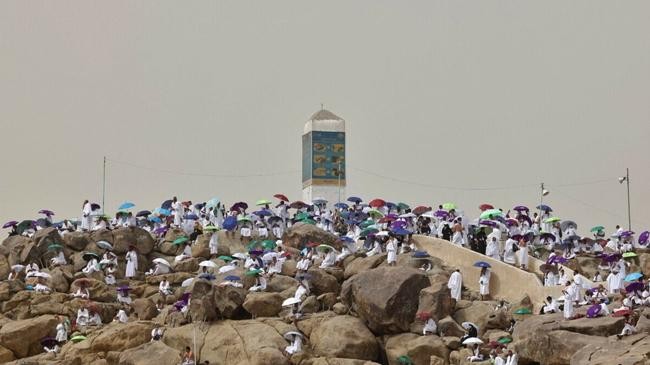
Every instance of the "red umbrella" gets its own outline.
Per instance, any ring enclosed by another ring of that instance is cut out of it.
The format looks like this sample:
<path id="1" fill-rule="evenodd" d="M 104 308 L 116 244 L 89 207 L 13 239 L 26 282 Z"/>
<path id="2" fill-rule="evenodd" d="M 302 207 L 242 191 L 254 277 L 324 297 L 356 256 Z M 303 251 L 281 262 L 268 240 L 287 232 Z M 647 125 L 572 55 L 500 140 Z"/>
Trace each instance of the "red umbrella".
<path id="1" fill-rule="evenodd" d="M 387 203 L 382 199 L 373 199 L 373 200 L 369 202 L 369 206 L 373 207 L 374 208 L 378 208 L 383 206 Z"/>
<path id="2" fill-rule="evenodd" d="M 619 311 L 614 311 L 612 315 L 614 317 L 622 317 L 631 314 L 632 312 L 630 309 L 626 308 L 627 309 L 617 310 Z"/>
<path id="3" fill-rule="evenodd" d="M 301 201 L 295 201 L 290 204 L 289 207 L 295 209 L 300 209 L 308 206 L 307 204 Z"/>
<path id="4" fill-rule="evenodd" d="M 283 194 L 275 194 L 274 197 L 282 201 L 289 202 L 288 198 Z"/>
<path id="5" fill-rule="evenodd" d="M 379 223 L 389 223 L 395 220 L 395 218 L 390 216 L 384 216 L 386 217 L 382 217 L 378 222 Z"/>
<path id="6" fill-rule="evenodd" d="M 431 207 L 421 206 L 417 206 L 419 207 L 414 208 L 412 212 L 417 215 L 420 215 L 432 210 L 432 208 Z"/>
<path id="7" fill-rule="evenodd" d="M 483 211 L 491 209 L 495 209 L 494 208 L 491 204 L 489 204 L 483 203 L 485 204 L 481 204 L 479 207 L 480 210 Z"/>

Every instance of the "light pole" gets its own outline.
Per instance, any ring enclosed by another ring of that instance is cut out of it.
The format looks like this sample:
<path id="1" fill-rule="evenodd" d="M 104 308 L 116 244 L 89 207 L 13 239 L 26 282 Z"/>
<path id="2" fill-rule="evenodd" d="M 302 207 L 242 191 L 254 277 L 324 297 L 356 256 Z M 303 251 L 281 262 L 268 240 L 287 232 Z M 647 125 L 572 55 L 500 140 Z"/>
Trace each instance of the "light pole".
<path id="1" fill-rule="evenodd" d="M 630 193 L 630 185 L 629 172 L 629 168 L 626 168 L 626 175 L 618 178 L 619 183 L 621 184 L 626 181 L 627 189 L 627 201 L 628 221 L 628 230 L 630 231 L 632 230 L 631 225 L 631 214 Z"/>
<path id="2" fill-rule="evenodd" d="M 539 227 L 541 231 L 541 224 L 545 222 L 542 221 L 542 208 L 544 195 L 545 196 L 549 194 L 549 191 L 545 189 L 545 188 L 543 181 L 540 185 L 540 204 L 538 208 L 539 212 Z"/>
<path id="3" fill-rule="evenodd" d="M 338 202 L 336 203 L 340 203 L 341 201 L 341 163 L 339 160 L 338 164 L 338 168 L 337 172 L 338 178 Z"/>

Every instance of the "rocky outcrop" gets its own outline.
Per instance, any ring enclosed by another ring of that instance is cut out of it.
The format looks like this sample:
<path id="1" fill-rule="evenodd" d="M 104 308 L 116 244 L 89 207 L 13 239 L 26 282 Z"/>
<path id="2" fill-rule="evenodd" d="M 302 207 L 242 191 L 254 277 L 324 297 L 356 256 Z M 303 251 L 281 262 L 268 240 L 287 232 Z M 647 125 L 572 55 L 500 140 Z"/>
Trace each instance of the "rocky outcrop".
<path id="1" fill-rule="evenodd" d="M 43 315 L 38 317 L 22 320 L 12 321 L 5 324 L 0 329 L 0 342 L 1 346 L 11 351 L 16 358 L 21 358 L 37 354 L 42 352 L 42 348 L 39 342 L 42 338 L 52 334 L 57 323 L 55 317 L 51 315 Z"/>
<path id="2" fill-rule="evenodd" d="M 390 365 L 399 365 L 398 357 L 405 355 L 409 357 L 416 364 L 429 364 L 432 356 L 442 360 L 443 365 L 445 363 L 450 351 L 443 340 L 437 336 L 422 336 L 410 333 L 404 334 L 390 336 L 386 342 L 385 346 L 387 359 Z"/>
<path id="3" fill-rule="evenodd" d="M 177 365 L 180 361 L 180 350 L 172 348 L 159 341 L 155 341 L 153 342 L 149 342 L 134 348 L 132 348 L 122 352 L 119 356 L 119 365 Z"/>
<path id="4" fill-rule="evenodd" d="M 455 306 L 455 302 L 451 297 L 449 289 L 447 287 L 448 275 L 437 275 L 432 277 L 431 278 L 432 285 L 425 288 L 420 291 L 419 296 L 418 313 L 423 312 L 429 313 L 435 320 L 443 318 L 453 313 Z"/>
<path id="5" fill-rule="evenodd" d="M 309 338 L 313 346 L 314 352 L 320 356 L 349 358 L 376 361 L 378 358 L 379 350 L 379 346 L 373 334 L 364 325 L 360 320 L 354 317 L 345 316 L 336 316 L 322 321 L 312 330 Z"/>
<path id="6" fill-rule="evenodd" d="M 340 244 L 337 237 L 334 235 L 318 228 L 315 225 L 303 223 L 296 223 L 284 233 L 282 240 L 284 245 L 299 249 L 303 248 L 307 243 L 312 242 L 334 246 L 336 249 L 340 248 Z"/>
<path id="7" fill-rule="evenodd" d="M 429 279 L 423 272 L 419 270 L 396 267 L 381 267 L 357 274 L 346 281 L 341 289 L 341 298 L 343 302 L 355 311 L 375 334 L 390 334 L 408 331 L 411 323 L 414 319 L 418 306 L 419 291 L 430 285 Z"/>
<path id="8" fill-rule="evenodd" d="M 251 293 L 247 295 L 245 300 L 243 303 L 243 308 L 255 317 L 269 317 L 276 316 L 282 309 L 281 305 L 284 299 L 279 293 L 270 293 L 263 292 L 259 293 Z"/>

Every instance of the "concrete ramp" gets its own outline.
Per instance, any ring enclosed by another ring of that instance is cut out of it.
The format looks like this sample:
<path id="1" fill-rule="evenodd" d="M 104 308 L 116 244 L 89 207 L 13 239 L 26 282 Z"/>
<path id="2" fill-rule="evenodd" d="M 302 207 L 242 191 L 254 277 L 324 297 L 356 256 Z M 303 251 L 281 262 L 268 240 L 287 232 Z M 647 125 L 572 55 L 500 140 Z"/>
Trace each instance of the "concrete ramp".
<path id="1" fill-rule="evenodd" d="M 529 265 L 531 272 L 525 271 L 511 265 L 441 239 L 425 236 L 414 235 L 413 238 L 419 249 L 426 251 L 432 256 L 442 259 L 448 266 L 459 268 L 463 276 L 463 285 L 473 290 L 479 291 L 479 279 L 480 269 L 472 265 L 477 261 L 487 261 L 491 266 L 490 293 L 492 298 L 505 300 L 512 303 L 521 300 L 524 295 L 528 295 L 538 311 L 547 296 L 557 297 L 562 295 L 562 287 L 545 287 L 539 278 L 535 273 L 540 274 L 539 268 L 544 262 L 529 255 Z M 565 271 L 572 277 L 573 271 L 565 267 Z"/>

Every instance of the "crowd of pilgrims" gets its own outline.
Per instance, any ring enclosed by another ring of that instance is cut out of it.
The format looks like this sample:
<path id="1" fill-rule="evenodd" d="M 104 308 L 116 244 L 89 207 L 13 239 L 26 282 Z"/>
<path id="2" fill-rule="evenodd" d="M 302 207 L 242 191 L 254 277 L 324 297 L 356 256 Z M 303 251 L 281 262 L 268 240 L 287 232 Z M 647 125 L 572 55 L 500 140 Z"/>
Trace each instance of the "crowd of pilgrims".
<path id="1" fill-rule="evenodd" d="M 417 250 L 412 238 L 414 234 L 438 237 L 508 264 L 527 269 L 529 255 L 542 258 L 545 252 L 550 254 L 542 268 L 544 285 L 565 287 L 561 298 L 548 298 L 541 313 L 550 313 L 563 310 L 566 318 L 574 318 L 574 306 L 591 304 L 590 310 L 597 315 L 607 315 L 610 311 L 607 306 L 613 294 L 624 294 L 623 306 L 614 311 L 628 311 L 637 306 L 650 304 L 650 292 L 642 277 L 635 273 L 632 284 L 625 285 L 630 279 L 627 258 L 634 257 L 634 249 L 647 245 L 648 233 L 644 232 L 635 240 L 635 234 L 617 226 L 614 234 L 607 235 L 603 226 L 592 227 L 588 236 L 578 236 L 576 222 L 554 218 L 552 209 L 546 205 L 537 206 L 532 214 L 527 206 L 517 206 L 505 212 L 488 204 L 479 205 L 480 218 L 469 221 L 453 203 L 442 204 L 436 208 L 424 206 L 411 207 L 403 203 L 394 204 L 377 198 L 366 203 L 356 196 L 335 204 L 317 198 L 309 203 L 298 201 L 291 203 L 283 194 L 275 194 L 276 201 L 259 200 L 251 210 L 246 202 L 237 202 L 228 208 L 217 199 L 195 204 L 190 201 L 181 201 L 174 197 L 152 211 L 145 210 L 134 213 L 134 204 L 126 201 L 112 219 L 104 214 L 99 204 L 83 201 L 80 219 L 55 221 L 53 211 L 41 209 L 42 219 L 7 222 L 3 227 L 9 230 L 9 235 L 31 235 L 45 227 L 56 227 L 61 235 L 76 231 L 89 231 L 122 227 L 140 227 L 150 232 L 161 244 L 168 229 L 180 227 L 186 234 L 173 242 L 185 248 L 174 260 L 179 261 L 191 258 L 191 247 L 199 235 L 208 234 L 211 258 L 224 260 L 227 264 L 219 268 L 211 261 L 202 262 L 197 276 L 214 280 L 214 269 L 223 274 L 240 266 L 256 277 L 256 283 L 250 291 L 264 291 L 269 277 L 282 271 L 282 265 L 288 255 L 283 249 L 281 238 L 286 230 L 298 222 L 312 224 L 339 237 L 342 249 L 338 250 L 331 246 L 309 243 L 300 253 L 297 264 L 299 285 L 292 303 L 292 315 L 299 319 L 299 300 L 309 294 L 309 275 L 305 274 L 313 264 L 323 268 L 340 266 L 346 256 L 362 251 L 368 256 L 386 253 L 388 265 L 395 265 L 398 253 L 411 252 L 414 257 L 427 257 L 426 253 Z M 117 256 L 112 252 L 110 243 L 101 241 L 96 244 L 104 250 L 103 256 L 86 252 L 82 258 L 88 262 L 79 275 L 87 275 L 97 271 L 103 271 L 106 284 L 116 285 Z M 65 318 L 57 327 L 56 341 L 47 351 L 58 351 L 58 344 L 67 340 L 72 327 L 99 326 L 104 322 L 90 302 L 79 310 L 72 326 Z M 589 280 L 576 271 L 570 279 L 561 265 L 578 255 L 595 255 L 602 259 L 601 272 Z M 48 274 L 41 271 L 37 262 L 13 266 L 8 281 L 23 277 L 33 280 L 30 290 L 45 293 L 52 291 L 47 284 Z M 219 241 L 218 231 L 225 231 L 227 236 L 239 238 L 250 251 L 217 257 Z M 117 301 L 124 305 L 113 320 L 126 322 L 131 301 L 128 284 L 117 287 Z M 124 277 L 128 280 L 134 277 L 138 268 L 138 254 L 132 245 L 125 256 L 126 262 Z M 47 263 L 50 268 L 68 264 L 61 245 L 50 245 L 51 257 Z M 145 275 L 158 275 L 171 272 L 171 264 L 163 259 L 153 259 L 154 267 Z M 481 297 L 489 295 L 489 267 L 484 267 L 480 275 Z M 73 297 L 91 299 L 85 280 L 76 280 L 78 287 Z M 301 334 L 289 336 L 291 343 L 286 350 L 289 354 L 301 350 Z M 188 292 L 173 306 L 182 313 L 186 312 L 191 299 Z M 163 297 L 173 294 L 169 282 L 163 279 L 158 287 Z M 450 278 L 449 287 L 454 298 L 459 299 L 462 279 L 454 284 Z M 242 286 L 239 277 L 229 275 L 220 285 Z M 162 337 L 162 329 L 158 328 L 151 334 L 154 339 Z M 422 270 L 431 270 L 431 264 L 423 260 Z M 158 301 L 157 308 L 162 311 L 164 301 Z M 623 332 L 630 333 L 631 322 Z"/>

